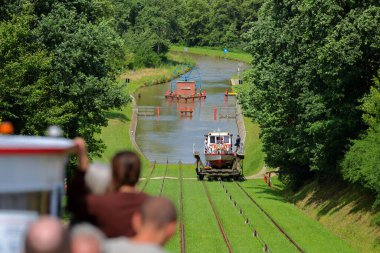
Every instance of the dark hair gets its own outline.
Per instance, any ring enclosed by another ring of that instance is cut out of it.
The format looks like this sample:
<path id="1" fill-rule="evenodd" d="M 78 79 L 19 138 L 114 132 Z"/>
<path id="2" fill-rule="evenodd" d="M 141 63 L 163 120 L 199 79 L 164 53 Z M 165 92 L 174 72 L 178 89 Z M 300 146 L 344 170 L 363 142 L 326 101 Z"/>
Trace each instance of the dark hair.
<path id="1" fill-rule="evenodd" d="M 113 157 L 112 162 L 112 175 L 115 189 L 119 189 L 122 185 L 135 186 L 139 180 L 141 168 L 140 170 L 141 164 L 140 159 L 137 154 L 131 151 L 123 151 L 118 153 Z"/>

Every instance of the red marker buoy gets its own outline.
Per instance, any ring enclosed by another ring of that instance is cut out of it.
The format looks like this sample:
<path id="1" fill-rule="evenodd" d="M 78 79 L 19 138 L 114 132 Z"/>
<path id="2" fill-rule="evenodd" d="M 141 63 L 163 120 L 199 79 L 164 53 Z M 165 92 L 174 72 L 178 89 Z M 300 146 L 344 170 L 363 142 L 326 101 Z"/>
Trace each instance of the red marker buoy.
<path id="1" fill-rule="evenodd" d="M 214 110 L 214 119 L 216 122 L 217 116 L 217 108 L 215 105 Z"/>

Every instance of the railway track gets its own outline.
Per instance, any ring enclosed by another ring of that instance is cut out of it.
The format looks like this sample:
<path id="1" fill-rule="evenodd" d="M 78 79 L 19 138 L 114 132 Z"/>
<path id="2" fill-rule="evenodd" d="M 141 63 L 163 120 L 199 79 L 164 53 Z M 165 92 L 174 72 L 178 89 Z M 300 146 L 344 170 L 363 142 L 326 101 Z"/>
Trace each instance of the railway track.
<path id="1" fill-rule="evenodd" d="M 222 181 L 218 181 L 220 182 L 220 184 L 225 192 L 229 197 L 229 200 L 234 203 L 233 204 L 239 211 L 239 213 L 244 219 L 245 224 L 248 226 L 253 233 L 254 238 L 256 238 L 263 248 L 263 252 L 270 252 L 269 246 L 259 234 L 257 230 L 250 221 L 248 217 L 241 206 L 238 204 L 236 200 L 234 200 L 232 196 L 229 192 L 227 188 Z"/>
<path id="2" fill-rule="evenodd" d="M 221 220 L 215 207 L 214 203 L 212 199 L 209 191 L 205 182 L 203 180 L 202 183 L 210 205 L 211 206 L 215 217 L 218 223 L 218 226 L 221 233 L 223 237 L 223 239 L 227 247 L 229 253 L 233 253 L 233 251 L 230 242 L 226 233 L 223 227 Z"/>
<path id="3" fill-rule="evenodd" d="M 163 191 L 165 183 L 167 172 L 169 163 L 167 159 L 164 175 L 164 177 L 163 177 L 161 186 L 159 196 L 162 196 Z"/>
<path id="4" fill-rule="evenodd" d="M 262 206 L 258 204 L 258 202 L 254 200 L 252 196 L 241 186 L 241 184 L 235 181 L 235 183 L 240 189 L 247 197 L 250 201 L 252 203 L 267 217 L 278 230 L 279 231 L 286 237 L 288 241 L 294 245 L 298 251 L 303 253 L 305 252 L 290 236 L 272 217 Z"/>
<path id="5" fill-rule="evenodd" d="M 148 176 L 145 181 L 143 187 L 142 186 L 141 191 L 144 191 L 146 187 L 147 186 L 150 179 L 156 167 L 156 162 L 155 160 L 152 164 L 152 166 Z"/>
<path id="6" fill-rule="evenodd" d="M 182 163 L 180 160 L 178 164 L 179 174 L 179 217 L 180 225 L 179 223 L 180 237 L 180 251 L 181 253 L 185 253 L 186 251 L 186 245 L 185 230 L 184 221 L 183 202 L 183 180 L 182 167 Z"/>

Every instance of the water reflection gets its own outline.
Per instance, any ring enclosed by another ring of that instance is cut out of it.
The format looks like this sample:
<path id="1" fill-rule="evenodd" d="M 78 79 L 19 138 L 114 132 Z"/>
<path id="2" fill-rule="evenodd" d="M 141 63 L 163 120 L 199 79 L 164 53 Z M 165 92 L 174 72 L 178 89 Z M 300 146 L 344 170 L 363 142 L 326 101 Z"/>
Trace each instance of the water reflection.
<path id="1" fill-rule="evenodd" d="M 225 98 L 224 93 L 227 88 L 230 88 L 229 81 L 232 75 L 237 74 L 238 62 L 204 56 L 191 55 L 195 59 L 202 76 L 202 89 L 207 92 L 207 98 L 203 100 L 196 99 L 187 103 L 182 102 L 178 103 L 176 99 L 172 100 L 163 98 L 165 93 L 170 87 L 170 83 L 166 84 L 141 88 L 138 92 L 142 95 L 137 100 L 138 106 L 150 106 L 154 110 L 155 116 L 139 116 L 136 132 L 136 142 L 149 160 L 155 160 L 160 163 L 164 163 L 168 159 L 170 163 L 175 163 L 180 160 L 185 163 L 193 163 L 194 161 L 192 154 L 194 143 L 197 150 L 202 150 L 203 146 L 203 135 L 210 131 L 218 129 L 231 132 L 236 136 L 237 132 L 237 127 L 235 118 L 221 118 L 218 116 L 228 116 L 228 110 L 233 110 L 235 107 L 235 98 L 231 97 Z M 189 114 L 181 117 L 179 110 L 182 107 L 193 108 L 192 118 Z M 217 120 L 214 120 L 214 114 L 215 106 L 217 109 Z M 248 67 L 240 63 L 240 71 Z M 157 116 L 157 107 L 159 107 L 160 117 Z M 223 108 L 227 107 L 231 109 Z"/>

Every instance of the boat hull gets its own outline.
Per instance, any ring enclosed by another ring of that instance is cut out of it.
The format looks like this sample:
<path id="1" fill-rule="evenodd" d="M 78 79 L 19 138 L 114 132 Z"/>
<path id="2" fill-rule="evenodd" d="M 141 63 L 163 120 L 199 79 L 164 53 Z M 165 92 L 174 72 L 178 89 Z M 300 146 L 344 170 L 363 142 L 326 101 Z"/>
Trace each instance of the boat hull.
<path id="1" fill-rule="evenodd" d="M 224 168 L 229 167 L 232 165 L 234 158 L 234 154 L 232 153 L 228 154 L 205 154 L 205 161 L 209 163 L 211 167 L 220 169 Z"/>

